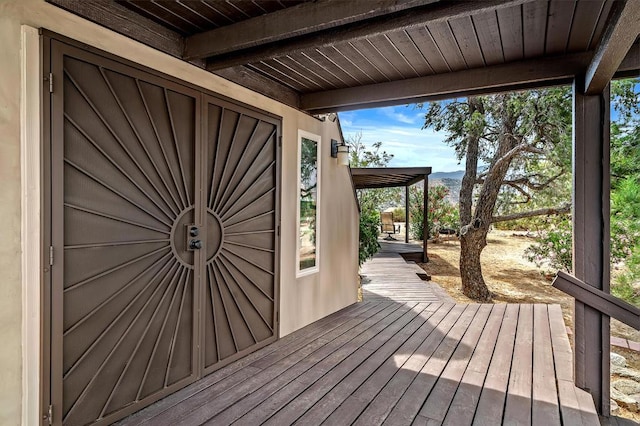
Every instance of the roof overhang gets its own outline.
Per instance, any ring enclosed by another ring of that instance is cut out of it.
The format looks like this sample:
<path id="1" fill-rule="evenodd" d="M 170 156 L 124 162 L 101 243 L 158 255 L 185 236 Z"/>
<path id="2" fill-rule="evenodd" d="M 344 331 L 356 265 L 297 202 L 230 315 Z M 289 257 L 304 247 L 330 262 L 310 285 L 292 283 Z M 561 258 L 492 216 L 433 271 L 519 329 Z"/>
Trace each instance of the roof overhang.
<path id="1" fill-rule="evenodd" d="M 400 168 L 387 167 L 383 168 L 351 168 L 351 172 L 355 189 L 389 188 L 392 187 L 406 187 L 425 180 L 432 170 L 431 167 L 410 167 Z"/>
<path id="2" fill-rule="evenodd" d="M 134 0 L 46 0 L 55 5 L 278 101 L 313 114 L 477 95 L 576 82 L 576 87 L 584 93 L 595 94 L 602 92 L 612 77 L 635 75 L 640 71 L 640 0 L 555 1 L 539 0 L 493 0 L 471 1 L 437 0 L 330 0 L 244 1 L 232 2 L 220 0 L 143 2 Z"/>

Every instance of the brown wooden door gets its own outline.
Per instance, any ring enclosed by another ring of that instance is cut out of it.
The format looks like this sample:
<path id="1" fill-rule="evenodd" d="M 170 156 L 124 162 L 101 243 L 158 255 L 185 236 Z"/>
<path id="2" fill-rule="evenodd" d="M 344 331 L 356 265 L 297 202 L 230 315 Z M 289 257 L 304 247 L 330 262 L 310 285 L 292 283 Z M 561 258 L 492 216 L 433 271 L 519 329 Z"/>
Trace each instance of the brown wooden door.
<path id="1" fill-rule="evenodd" d="M 51 313 L 51 395 L 56 423 L 76 425 L 108 423 L 135 411 L 276 338 L 277 262 L 277 139 L 280 123 L 272 117 L 202 93 L 197 89 L 56 41 L 52 43 L 51 69 L 57 84 L 51 98 L 51 207 L 51 237 L 55 261 L 52 270 Z"/>

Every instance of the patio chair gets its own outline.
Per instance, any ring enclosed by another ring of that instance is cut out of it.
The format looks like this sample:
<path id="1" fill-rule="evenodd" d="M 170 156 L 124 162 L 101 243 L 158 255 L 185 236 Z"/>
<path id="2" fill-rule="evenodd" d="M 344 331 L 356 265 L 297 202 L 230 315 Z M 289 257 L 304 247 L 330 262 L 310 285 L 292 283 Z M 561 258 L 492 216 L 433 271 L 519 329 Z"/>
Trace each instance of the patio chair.
<path id="1" fill-rule="evenodd" d="M 400 225 L 395 225 L 393 221 L 393 212 L 380 212 L 381 222 L 381 229 L 382 233 L 387 233 L 387 237 L 383 240 L 394 241 L 397 240 L 390 235 L 400 233 Z"/>

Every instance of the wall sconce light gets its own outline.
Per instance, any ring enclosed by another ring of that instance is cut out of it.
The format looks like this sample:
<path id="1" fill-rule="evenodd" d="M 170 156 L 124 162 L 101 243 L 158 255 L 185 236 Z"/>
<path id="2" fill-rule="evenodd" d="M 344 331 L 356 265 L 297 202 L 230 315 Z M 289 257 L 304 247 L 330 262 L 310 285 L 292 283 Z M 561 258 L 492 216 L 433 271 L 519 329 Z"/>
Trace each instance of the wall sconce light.
<path id="1" fill-rule="evenodd" d="M 340 143 L 332 138 L 331 143 L 331 157 L 336 158 L 338 165 L 349 166 L 349 146 L 344 143 Z"/>

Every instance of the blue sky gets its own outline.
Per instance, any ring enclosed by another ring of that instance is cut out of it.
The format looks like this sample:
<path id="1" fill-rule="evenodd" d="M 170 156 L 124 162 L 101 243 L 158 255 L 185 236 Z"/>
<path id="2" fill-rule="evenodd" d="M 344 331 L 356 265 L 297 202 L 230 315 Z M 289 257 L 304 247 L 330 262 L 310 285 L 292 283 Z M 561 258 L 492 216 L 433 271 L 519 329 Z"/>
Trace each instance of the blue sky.
<path id="1" fill-rule="evenodd" d="M 339 113 L 340 121 L 345 139 L 352 137 L 358 132 L 362 132 L 362 141 L 365 145 L 369 146 L 378 141 L 382 141 L 382 149 L 395 156 L 388 166 L 395 167 L 432 167 L 433 172 L 445 172 L 463 170 L 465 165 L 458 163 L 454 149 L 443 142 L 445 134 L 436 132 L 430 129 L 421 130 L 424 120 L 424 112 L 411 105 L 407 106 L 398 106 L 343 112 Z"/>

